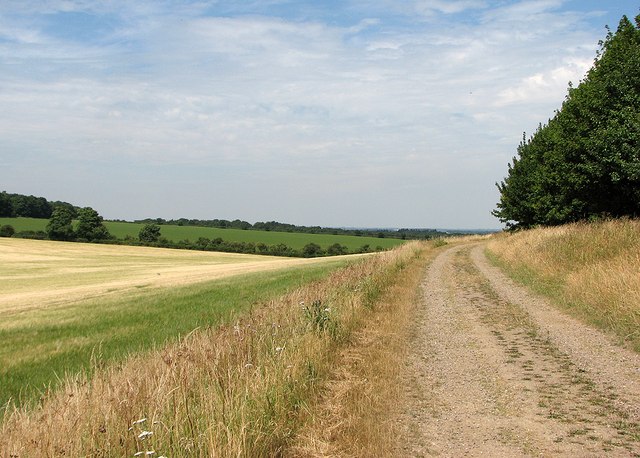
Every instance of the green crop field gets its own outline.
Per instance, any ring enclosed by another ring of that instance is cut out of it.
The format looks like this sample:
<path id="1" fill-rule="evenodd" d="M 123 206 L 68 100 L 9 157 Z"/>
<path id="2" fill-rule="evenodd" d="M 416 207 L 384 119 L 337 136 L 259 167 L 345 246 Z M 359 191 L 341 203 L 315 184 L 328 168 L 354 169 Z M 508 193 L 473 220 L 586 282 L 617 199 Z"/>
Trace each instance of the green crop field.
<path id="1" fill-rule="evenodd" d="M 48 222 L 46 219 L 26 218 L 21 217 L 17 218 L 8 218 L 4 217 L 0 219 L 0 226 L 7 225 L 13 226 L 16 231 L 44 231 Z"/>
<path id="2" fill-rule="evenodd" d="M 124 359 L 128 354 L 158 346 L 198 328 L 214 326 L 227 321 L 262 301 L 267 301 L 293 288 L 323 277 L 336 268 L 349 262 L 350 257 L 311 259 L 297 259 L 223 253 L 196 252 L 143 247 L 117 246 L 0 238 L 0 395 L 0 407 L 11 398 L 21 403 L 34 401 L 49 384 L 56 385 L 64 375 L 90 370 L 97 364 Z"/>
<path id="3" fill-rule="evenodd" d="M 379 247 L 386 249 L 401 245 L 404 240 L 377 237 L 298 233 L 212 228 L 188 226 L 161 225 L 161 235 L 174 242 L 186 239 L 195 242 L 198 238 L 203 237 L 210 239 L 221 238 L 225 241 L 232 242 L 242 242 L 263 243 L 267 245 L 283 244 L 300 251 L 306 244 L 315 243 L 325 249 L 331 245 L 337 243 L 346 246 L 349 251 L 354 251 L 366 244 L 373 249 Z M 18 231 L 44 231 L 49 220 L 26 218 L 0 218 L 0 225 L 10 224 Z M 112 222 L 108 221 L 104 223 L 111 234 L 120 239 L 130 236 L 136 238 L 143 224 L 122 222 Z"/>

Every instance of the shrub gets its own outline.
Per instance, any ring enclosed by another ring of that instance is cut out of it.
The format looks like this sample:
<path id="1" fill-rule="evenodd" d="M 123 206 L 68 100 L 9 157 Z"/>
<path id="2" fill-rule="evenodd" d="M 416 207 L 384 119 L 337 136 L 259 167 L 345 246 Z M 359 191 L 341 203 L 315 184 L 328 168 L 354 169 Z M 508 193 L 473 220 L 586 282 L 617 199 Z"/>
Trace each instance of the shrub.
<path id="1" fill-rule="evenodd" d="M 9 225 L 4 225 L 0 227 L 0 237 L 11 237 L 15 234 L 15 230 L 13 226 Z"/>

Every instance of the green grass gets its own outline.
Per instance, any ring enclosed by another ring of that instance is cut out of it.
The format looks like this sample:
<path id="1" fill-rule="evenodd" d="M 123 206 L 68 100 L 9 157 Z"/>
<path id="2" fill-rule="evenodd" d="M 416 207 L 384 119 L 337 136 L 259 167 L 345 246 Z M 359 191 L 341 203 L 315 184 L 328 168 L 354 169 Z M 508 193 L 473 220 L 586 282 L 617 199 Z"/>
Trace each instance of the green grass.
<path id="1" fill-rule="evenodd" d="M 269 245 L 285 244 L 294 249 L 301 250 L 307 243 L 315 243 L 326 249 L 330 245 L 338 243 L 347 247 L 349 251 L 354 251 L 364 245 L 369 245 L 373 249 L 379 246 L 385 249 L 391 248 L 402 244 L 404 240 L 396 239 L 360 236 L 279 232 L 232 229 L 211 228 L 188 226 L 161 225 L 161 235 L 174 242 L 187 239 L 193 242 L 202 236 L 211 239 L 219 238 L 231 242 L 244 242 L 263 243 Z M 22 218 L 0 218 L 0 226 L 7 224 L 12 225 L 16 231 L 44 231 L 48 221 L 44 219 Z M 144 224 L 120 222 L 104 222 L 111 234 L 120 239 L 128 236 L 136 238 Z"/>
<path id="2" fill-rule="evenodd" d="M 113 298 L 72 303 L 65 307 L 37 309 L 23 313 L 13 322 L 11 315 L 0 324 L 0 407 L 11 398 L 22 404 L 34 402 L 50 386 L 54 388 L 65 375 L 84 371 L 91 372 L 96 366 L 123 360 L 129 354 L 157 347 L 199 328 L 218 326 L 249 310 L 255 304 L 275 298 L 294 288 L 326 276 L 331 271 L 348 261 L 336 260 L 321 264 L 266 273 L 257 273 L 223 279 L 207 283 L 169 289 L 142 290 Z"/>
<path id="3" fill-rule="evenodd" d="M 28 218 L 18 217 L 20 218 L 0 218 L 0 226 L 7 225 L 12 225 L 17 232 L 24 231 L 44 231 L 47 224 L 48 220 L 44 219 Z"/>

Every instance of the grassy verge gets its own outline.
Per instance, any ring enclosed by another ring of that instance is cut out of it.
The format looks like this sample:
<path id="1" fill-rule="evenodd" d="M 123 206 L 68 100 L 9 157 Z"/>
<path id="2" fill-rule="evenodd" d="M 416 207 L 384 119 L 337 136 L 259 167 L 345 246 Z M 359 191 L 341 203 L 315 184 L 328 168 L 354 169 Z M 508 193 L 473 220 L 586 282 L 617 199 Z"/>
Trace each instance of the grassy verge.
<path id="1" fill-rule="evenodd" d="M 83 379 L 67 379 L 61 389 L 47 397 L 37 409 L 16 409 L 6 415 L 0 431 L 0 453 L 28 456 L 131 456 L 135 453 L 155 452 L 156 456 L 279 456 L 291 446 L 299 424 L 308 417 L 308 407 L 324 385 L 338 357 L 339 350 L 349 343 L 377 307 L 379 298 L 401 275 L 421 249 L 419 244 L 411 243 L 393 251 L 362 259 L 334 273 L 330 277 L 294 291 L 259 308 L 232 324 L 218 328 L 201 329 L 164 348 L 128 359 L 122 366 L 99 369 L 90 381 Z"/>
<path id="2" fill-rule="evenodd" d="M 31 311 L 6 318 L 0 327 L 0 405 L 6 405 L 10 398 L 17 404 L 30 403 L 40 398 L 69 374 L 91 370 L 112 361 L 122 360 L 129 354 L 160 346 L 195 329 L 217 326 L 249 310 L 252 305 L 281 295 L 306 283 L 318 280 L 347 261 L 341 260 L 310 266 L 279 270 L 274 272 L 250 274 L 177 288 L 156 289 L 69 304 L 65 307 L 54 307 Z"/>
<path id="3" fill-rule="evenodd" d="M 617 220 L 585 224 L 575 224 L 552 228 L 542 228 L 511 234 L 503 234 L 492 239 L 488 245 L 488 256 L 516 280 L 549 297 L 565 310 L 582 320 L 605 331 L 618 339 L 621 344 L 640 352 L 640 221 L 626 220 Z"/>
<path id="4" fill-rule="evenodd" d="M 325 390 L 312 409 L 313 414 L 302 429 L 288 455 L 294 457 L 322 457 L 333 456 L 372 457 L 395 456 L 399 451 L 397 422 L 398 410 L 403 402 L 403 389 L 400 375 L 405 370 L 406 358 L 415 308 L 420 302 L 418 284 L 423 277 L 426 264 L 432 260 L 438 252 L 435 248 L 444 245 L 436 241 L 423 245 L 423 250 L 408 262 L 401 264 L 402 274 L 384 289 L 376 301 L 376 305 L 365 325 L 356 332 L 338 356 Z"/>

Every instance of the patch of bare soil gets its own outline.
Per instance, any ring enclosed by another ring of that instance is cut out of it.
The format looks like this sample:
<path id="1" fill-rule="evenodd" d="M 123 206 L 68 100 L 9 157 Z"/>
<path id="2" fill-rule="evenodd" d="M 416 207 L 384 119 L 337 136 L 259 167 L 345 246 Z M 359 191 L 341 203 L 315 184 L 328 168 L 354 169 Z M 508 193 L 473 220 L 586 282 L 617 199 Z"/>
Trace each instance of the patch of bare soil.
<path id="1" fill-rule="evenodd" d="M 541 299 L 516 286 L 486 261 L 482 244 L 455 246 L 443 252 L 429 268 L 422 284 L 423 298 L 417 309 L 417 318 L 413 328 L 412 346 L 404 376 L 406 403 L 400 419 L 402 434 L 399 441 L 398 456 L 490 456 L 494 457 L 541 456 L 640 456 L 640 356 L 615 346 L 602 334 L 562 314 Z"/>

